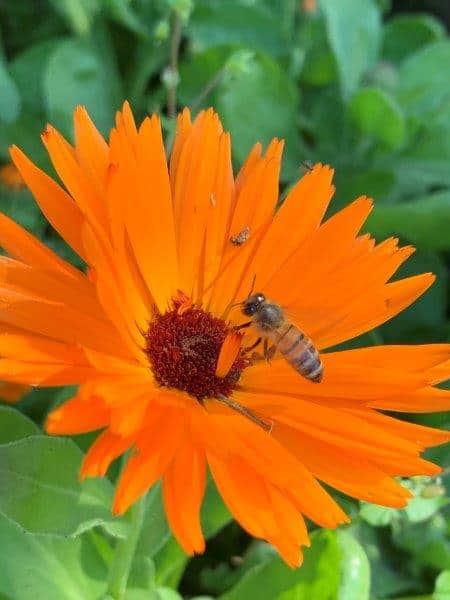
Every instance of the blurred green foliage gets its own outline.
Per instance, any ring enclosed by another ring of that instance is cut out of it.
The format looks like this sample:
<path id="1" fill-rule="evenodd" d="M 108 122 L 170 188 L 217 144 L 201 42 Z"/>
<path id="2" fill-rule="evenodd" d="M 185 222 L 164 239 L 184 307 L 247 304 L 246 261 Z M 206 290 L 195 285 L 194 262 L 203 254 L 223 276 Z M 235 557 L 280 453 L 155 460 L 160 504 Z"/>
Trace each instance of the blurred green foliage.
<path id="1" fill-rule="evenodd" d="M 214 105 L 233 137 L 233 157 L 237 166 L 257 139 L 266 144 L 274 136 L 286 139 L 281 193 L 301 174 L 301 161 L 326 162 L 336 167 L 337 194 L 332 211 L 361 194 L 373 196 L 377 203 L 367 228 L 379 239 L 393 234 L 418 248 L 403 274 L 432 270 L 440 276 L 437 284 L 410 309 L 374 333 L 352 342 L 352 346 L 377 343 L 442 341 L 449 340 L 447 272 L 450 243 L 450 44 L 444 24 L 428 13 L 391 14 L 388 0 L 318 0 L 317 5 L 291 0 L 24 0 L 0 3 L 0 163 L 8 163 L 8 145 L 14 143 L 26 150 L 37 163 L 52 171 L 38 136 L 49 121 L 70 138 L 72 134 L 72 111 L 77 103 L 85 104 L 102 132 L 107 132 L 122 101 L 128 97 L 138 118 L 153 110 L 161 113 L 168 138 L 174 130 L 174 119 L 167 111 L 168 86 L 175 90 L 179 109 L 186 104 L 194 111 Z M 441 478 L 405 480 L 416 496 L 404 512 L 359 504 L 339 496 L 354 518 L 353 525 L 337 532 L 314 532 L 312 548 L 305 553 L 305 565 L 298 571 L 289 570 L 266 543 L 251 541 L 233 522 L 210 482 L 201 518 L 210 541 L 205 555 L 188 560 L 169 533 L 158 486 L 148 496 L 143 527 L 132 569 L 128 600 L 192 597 L 233 599 L 330 600 L 446 600 L 450 599 L 450 477 L 446 472 Z M 7 464 L 8 485 L 0 475 L 0 541 L 7 550 L 0 553 L 0 597 L 10 600 L 101 599 L 114 543 L 127 532 L 127 518 L 111 520 L 108 511 L 113 486 L 109 480 L 76 483 L 79 460 L 90 438 L 82 435 L 72 441 L 43 438 L 40 425 L 49 407 L 58 403 L 71 392 L 40 390 L 27 395 L 16 408 L 0 408 L 0 463 Z M 70 259 L 74 257 L 43 219 L 27 190 L 14 190 L 0 183 L 0 208 Z M 175 21 L 183 28 L 175 73 L 170 56 Z M 413 418 L 418 422 L 449 428 L 450 420 L 445 414 Z M 449 450 L 441 447 L 428 454 L 450 469 Z"/>

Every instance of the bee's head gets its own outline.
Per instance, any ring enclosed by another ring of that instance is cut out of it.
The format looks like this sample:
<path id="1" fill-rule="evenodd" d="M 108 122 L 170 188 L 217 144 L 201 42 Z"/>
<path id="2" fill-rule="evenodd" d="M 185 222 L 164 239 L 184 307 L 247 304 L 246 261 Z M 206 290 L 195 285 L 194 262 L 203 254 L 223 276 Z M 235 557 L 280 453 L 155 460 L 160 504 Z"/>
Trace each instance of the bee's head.
<path id="1" fill-rule="evenodd" d="M 260 293 L 256 293 L 249 296 L 242 304 L 242 311 L 244 315 L 248 316 L 252 316 L 259 310 L 261 306 L 266 300 L 264 294 Z"/>

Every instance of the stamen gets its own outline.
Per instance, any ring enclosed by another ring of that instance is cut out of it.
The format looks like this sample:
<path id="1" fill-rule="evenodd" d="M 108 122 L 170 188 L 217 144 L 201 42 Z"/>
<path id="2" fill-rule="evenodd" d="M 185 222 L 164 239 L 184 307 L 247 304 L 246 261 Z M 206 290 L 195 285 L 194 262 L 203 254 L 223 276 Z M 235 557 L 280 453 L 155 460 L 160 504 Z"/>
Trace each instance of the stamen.
<path id="1" fill-rule="evenodd" d="M 201 401 L 207 398 L 217 398 L 221 395 L 228 397 L 237 386 L 242 370 L 250 365 L 250 360 L 240 349 L 240 335 L 233 331 L 226 322 L 213 316 L 212 314 L 192 305 L 190 299 L 180 292 L 173 302 L 173 309 L 163 314 L 156 314 L 145 335 L 146 343 L 145 349 L 155 378 L 159 385 L 184 391 Z"/>

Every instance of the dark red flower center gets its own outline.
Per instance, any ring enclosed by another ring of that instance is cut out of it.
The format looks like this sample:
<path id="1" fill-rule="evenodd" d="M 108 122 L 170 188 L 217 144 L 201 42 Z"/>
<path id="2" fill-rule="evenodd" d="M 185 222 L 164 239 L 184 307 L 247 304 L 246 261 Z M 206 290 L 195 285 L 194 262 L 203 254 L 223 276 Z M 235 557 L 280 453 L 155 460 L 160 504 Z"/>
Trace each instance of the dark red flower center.
<path id="1" fill-rule="evenodd" d="M 146 335 L 146 350 L 155 379 L 160 385 L 184 391 L 201 400 L 222 395 L 229 396 L 238 383 L 242 370 L 249 365 L 249 361 L 241 352 L 224 378 L 220 378 L 215 375 L 217 362 L 222 345 L 230 328 L 226 322 L 199 308 L 191 307 L 179 311 L 179 305 L 174 302 L 174 309 L 156 317 L 150 325 Z"/>

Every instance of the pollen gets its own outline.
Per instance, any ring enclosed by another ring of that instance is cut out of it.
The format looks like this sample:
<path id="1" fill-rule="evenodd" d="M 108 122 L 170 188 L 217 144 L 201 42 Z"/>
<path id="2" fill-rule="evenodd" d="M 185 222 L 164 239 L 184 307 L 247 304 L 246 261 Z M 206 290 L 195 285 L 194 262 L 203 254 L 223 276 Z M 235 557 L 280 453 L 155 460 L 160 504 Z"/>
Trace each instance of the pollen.
<path id="1" fill-rule="evenodd" d="M 185 391 L 200 401 L 209 398 L 216 398 L 221 395 L 229 396 L 237 386 L 242 371 L 251 363 L 241 351 L 224 377 L 216 376 L 216 367 L 222 346 L 231 329 L 226 322 L 201 309 L 192 306 L 181 311 L 176 305 L 173 310 L 156 316 L 145 335 L 146 341 L 146 350 L 156 382 L 163 386 Z"/>

